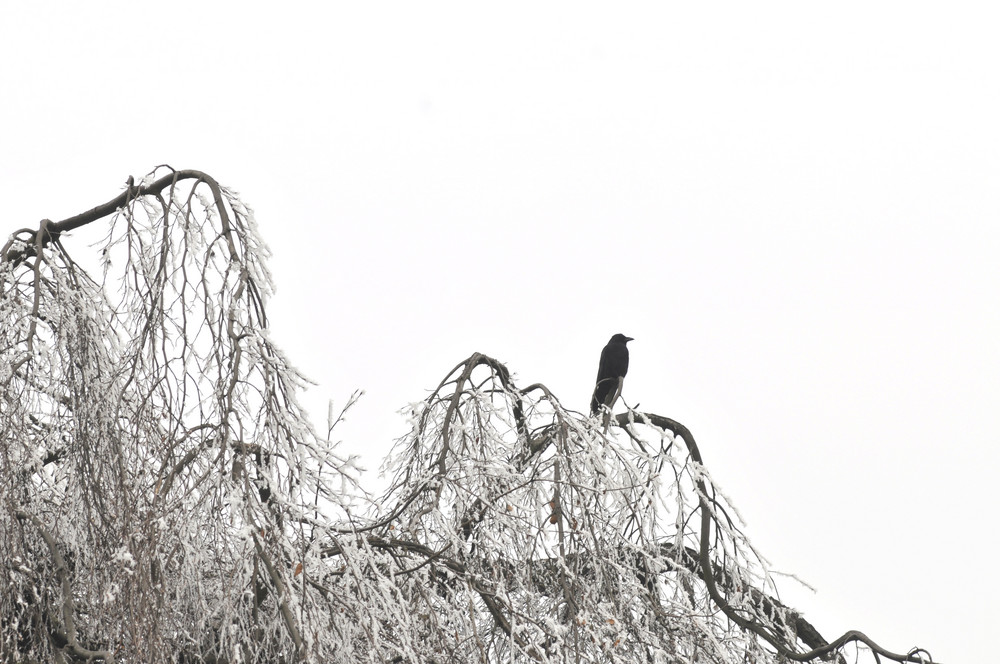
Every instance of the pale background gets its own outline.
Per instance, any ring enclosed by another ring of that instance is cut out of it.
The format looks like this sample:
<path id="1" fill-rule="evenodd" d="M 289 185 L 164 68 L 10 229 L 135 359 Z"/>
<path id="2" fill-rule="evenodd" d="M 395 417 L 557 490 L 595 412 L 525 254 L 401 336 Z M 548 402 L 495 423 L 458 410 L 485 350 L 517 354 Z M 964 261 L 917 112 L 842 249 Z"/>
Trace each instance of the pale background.
<path id="1" fill-rule="evenodd" d="M 306 399 L 322 425 L 328 398 L 340 406 L 356 387 L 367 392 L 337 436 L 375 472 L 392 439 L 406 432 L 397 410 L 424 397 L 456 363 L 478 350 L 506 362 L 523 384 L 544 381 L 569 407 L 586 408 L 602 345 L 619 330 L 635 338 L 624 397 L 690 426 L 714 475 L 747 519 L 750 538 L 780 570 L 797 574 L 819 590 L 814 595 L 788 582 L 785 596 L 829 638 L 856 627 L 894 651 L 921 645 L 946 664 L 997 661 L 991 642 L 999 624 L 997 415 L 1000 404 L 1000 59 L 999 18 L 991 3 L 858 2 L 818 3 L 361 3 L 132 2 L 6 2 L 0 13 L 0 234 L 77 214 L 120 193 L 128 174 L 140 176 L 159 163 L 203 170 L 244 194 L 271 248 L 279 291 L 271 307 L 275 339 L 318 385 Z M 85 233 L 65 242 L 78 255 L 86 252 Z"/>

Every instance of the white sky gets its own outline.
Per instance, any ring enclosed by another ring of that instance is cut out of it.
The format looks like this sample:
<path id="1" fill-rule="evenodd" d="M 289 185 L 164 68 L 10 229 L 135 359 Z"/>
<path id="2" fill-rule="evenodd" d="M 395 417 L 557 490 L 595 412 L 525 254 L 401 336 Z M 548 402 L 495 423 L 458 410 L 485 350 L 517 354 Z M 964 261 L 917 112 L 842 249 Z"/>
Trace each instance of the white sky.
<path id="1" fill-rule="evenodd" d="M 713 473 L 747 519 L 749 536 L 780 570 L 798 574 L 819 590 L 786 595 L 829 638 L 856 627 L 894 651 L 921 645 L 947 664 L 993 661 L 998 609 L 996 420 L 1000 398 L 1000 46 L 997 11 L 990 3 L 861 2 L 815 3 L 504 3 L 491 9 L 472 3 L 171 3 L 6 2 L 0 13 L 0 183 L 2 234 L 83 211 L 118 194 L 129 174 L 140 176 L 160 163 L 203 170 L 244 194 L 275 254 L 271 265 L 280 288 L 271 308 L 277 341 L 319 385 L 307 399 L 322 422 L 328 397 L 341 405 L 356 387 L 368 392 L 339 435 L 375 470 L 391 439 L 406 431 L 397 409 L 420 399 L 458 362 L 478 350 L 506 362 L 524 384 L 544 381 L 568 406 L 586 409 L 601 347 L 615 331 L 635 337 L 625 399 L 690 426 Z"/>

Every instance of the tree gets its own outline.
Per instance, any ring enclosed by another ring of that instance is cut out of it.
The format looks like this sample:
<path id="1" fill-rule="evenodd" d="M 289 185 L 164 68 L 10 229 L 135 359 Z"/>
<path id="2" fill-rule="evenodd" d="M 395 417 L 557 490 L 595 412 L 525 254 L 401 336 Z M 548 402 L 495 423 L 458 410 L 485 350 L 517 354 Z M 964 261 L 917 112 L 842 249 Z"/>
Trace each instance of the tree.
<path id="1" fill-rule="evenodd" d="M 927 652 L 891 653 L 857 631 L 828 642 L 801 615 L 779 603 L 774 580 L 726 500 L 716 491 L 690 430 L 667 417 L 629 410 L 606 432 L 597 420 L 567 409 L 543 384 L 517 386 L 502 362 L 477 353 L 458 364 L 411 414 L 412 432 L 397 443 L 386 462 L 394 478 L 384 495 L 371 498 L 327 435 L 316 433 L 295 398 L 304 381 L 269 337 L 266 308 L 271 282 L 252 212 L 208 174 L 160 167 L 107 203 L 70 219 L 14 232 L 0 256 L 0 455 L 0 585 L 0 660 L 7 662 L 721 662 L 845 661 L 857 651 L 901 662 L 931 662 Z M 75 262 L 63 241 L 64 232 L 101 220 L 109 221 L 95 276 Z"/>

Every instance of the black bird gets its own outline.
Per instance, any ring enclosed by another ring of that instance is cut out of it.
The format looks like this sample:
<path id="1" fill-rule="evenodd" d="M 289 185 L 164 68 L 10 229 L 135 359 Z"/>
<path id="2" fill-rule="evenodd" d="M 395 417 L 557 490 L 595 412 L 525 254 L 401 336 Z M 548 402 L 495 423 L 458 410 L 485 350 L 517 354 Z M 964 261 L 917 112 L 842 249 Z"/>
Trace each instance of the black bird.
<path id="1" fill-rule="evenodd" d="M 629 353 L 626 344 L 633 339 L 620 333 L 614 335 L 602 350 L 596 384 L 591 403 L 591 414 L 597 414 L 602 404 L 610 410 L 620 394 L 623 381 L 628 369 L 629 361 Z"/>

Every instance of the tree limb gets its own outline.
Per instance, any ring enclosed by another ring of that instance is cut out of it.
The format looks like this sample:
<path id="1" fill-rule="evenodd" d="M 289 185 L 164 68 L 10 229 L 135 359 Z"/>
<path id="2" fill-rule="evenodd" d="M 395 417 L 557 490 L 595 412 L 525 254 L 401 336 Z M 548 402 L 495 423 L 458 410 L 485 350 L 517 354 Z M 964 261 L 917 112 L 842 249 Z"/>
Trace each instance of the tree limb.
<path id="1" fill-rule="evenodd" d="M 66 645 L 62 648 L 68 651 L 72 656 L 90 661 L 97 659 L 114 664 L 115 658 L 111 651 L 91 649 L 79 644 L 75 620 L 75 613 L 76 609 L 69 577 L 69 571 L 64 558 L 59 550 L 55 540 L 38 518 L 24 510 L 16 509 L 14 514 L 19 520 L 28 521 L 34 524 L 49 550 L 56 568 L 56 574 L 61 586 L 62 596 L 62 616 L 65 633 L 60 635 L 65 639 Z"/>
<path id="2" fill-rule="evenodd" d="M 927 653 L 922 650 L 914 650 L 907 654 L 894 653 L 883 648 L 861 632 L 855 630 L 849 631 L 831 642 L 826 642 L 812 626 L 794 612 L 789 612 L 793 617 L 799 636 L 812 650 L 801 652 L 780 640 L 757 621 L 743 617 L 724 597 L 719 590 L 716 571 L 711 560 L 710 534 L 714 511 L 707 498 L 708 494 L 704 480 L 700 475 L 695 478 L 701 510 L 700 547 L 698 562 L 701 571 L 699 575 L 705 583 L 711 597 L 728 618 L 745 630 L 754 633 L 772 646 L 779 654 L 792 660 L 805 662 L 825 656 L 836 651 L 848 643 L 857 641 L 865 644 L 876 654 L 898 662 L 910 662 L 914 664 L 930 664 L 933 660 L 922 655 Z M 700 451 L 689 429 L 675 420 L 654 414 L 630 411 L 616 416 L 617 425 L 625 428 L 638 420 L 669 431 L 682 438 L 692 459 L 700 466 L 705 466 Z M 783 606 L 775 600 L 763 596 L 759 599 L 774 607 Z"/>

